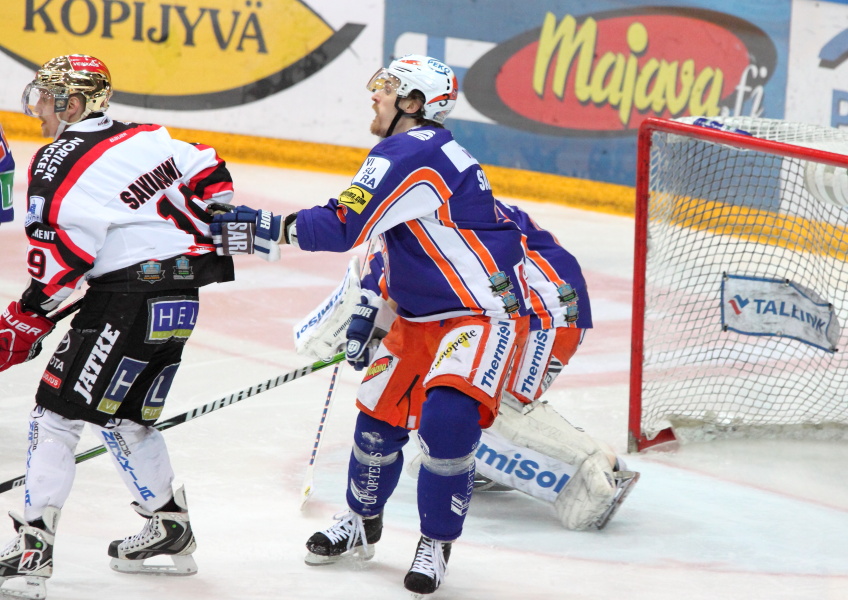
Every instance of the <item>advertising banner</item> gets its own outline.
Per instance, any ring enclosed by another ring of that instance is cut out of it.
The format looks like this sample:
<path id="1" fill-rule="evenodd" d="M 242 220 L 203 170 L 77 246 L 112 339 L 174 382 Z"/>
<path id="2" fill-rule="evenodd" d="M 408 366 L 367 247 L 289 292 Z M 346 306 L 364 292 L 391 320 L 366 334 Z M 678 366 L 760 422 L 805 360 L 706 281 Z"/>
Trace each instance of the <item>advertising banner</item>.
<path id="1" fill-rule="evenodd" d="M 0 110 L 20 111 L 20 94 L 39 66 L 54 56 L 76 53 L 91 54 L 104 61 L 110 70 L 115 91 L 110 112 L 114 118 L 204 130 L 365 147 L 372 144 L 367 128 L 372 115 L 364 83 L 381 60 L 383 0 L 359 0 L 355 3 L 336 0 L 181 0 L 175 4 L 160 0 L 3 0 L 0 4 L 0 21 L 3 33 L 0 46 L 5 56 L 0 64 L 4 85 L 0 91 Z M 354 90 L 363 101 L 356 104 L 349 101 Z"/>
<path id="2" fill-rule="evenodd" d="M 832 127 L 848 127 L 848 3 L 818 2 L 810 0 L 795 0 L 793 4 L 790 43 L 792 50 L 789 61 L 785 116 L 787 120 L 803 122 Z"/>
<path id="3" fill-rule="evenodd" d="M 456 109 L 451 129 L 480 162 L 628 185 L 635 182 L 635 135 L 641 121 L 650 116 L 675 117 L 690 115 L 750 115 L 779 118 L 783 117 L 790 10 L 790 0 L 678 2 L 673 6 L 639 6 L 622 0 L 599 0 L 590 4 L 573 0 L 541 0 L 525 4 L 508 0 L 430 0 L 394 0 L 386 4 L 384 59 L 412 52 L 430 54 L 457 68 L 465 107 Z"/>

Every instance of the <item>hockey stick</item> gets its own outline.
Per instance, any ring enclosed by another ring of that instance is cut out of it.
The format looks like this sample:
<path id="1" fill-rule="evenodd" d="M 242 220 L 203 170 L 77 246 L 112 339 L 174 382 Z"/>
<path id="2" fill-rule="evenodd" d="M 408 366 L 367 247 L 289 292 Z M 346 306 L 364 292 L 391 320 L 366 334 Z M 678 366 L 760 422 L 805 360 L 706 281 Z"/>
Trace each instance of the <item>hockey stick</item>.
<path id="1" fill-rule="evenodd" d="M 81 297 L 64 307 L 57 310 L 53 313 L 46 317 L 55 323 L 57 323 L 72 314 L 81 308 L 84 298 Z"/>
<path id="2" fill-rule="evenodd" d="M 154 427 L 161 431 L 171 428 L 274 388 L 344 360 L 346 354 L 342 352 L 325 361 L 317 361 L 312 364 L 280 375 L 276 377 L 249 387 L 191 410 L 157 423 Z M 80 463 L 107 452 L 106 446 L 101 445 L 75 455 L 75 462 Z M 23 485 L 25 481 L 25 475 L 0 483 L 0 494 Z"/>
<path id="3" fill-rule="evenodd" d="M 302 501 L 301 506 L 301 510 L 303 510 L 311 497 L 313 490 L 313 477 L 315 460 L 322 440 L 322 436 L 324 425 L 330 409 L 335 389 L 335 382 L 340 369 L 340 363 L 335 366 L 330 383 L 327 396 L 319 424 L 314 443 L 311 457 L 305 473 L 301 494 Z"/>

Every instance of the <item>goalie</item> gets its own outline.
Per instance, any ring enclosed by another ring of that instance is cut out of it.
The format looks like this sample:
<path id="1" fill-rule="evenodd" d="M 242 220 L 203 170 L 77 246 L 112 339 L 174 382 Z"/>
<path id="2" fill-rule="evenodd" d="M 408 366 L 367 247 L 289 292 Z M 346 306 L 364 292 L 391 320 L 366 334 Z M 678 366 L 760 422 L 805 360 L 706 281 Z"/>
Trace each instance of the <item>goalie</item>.
<path id="1" fill-rule="evenodd" d="M 549 405 L 539 399 L 577 350 L 586 329 L 592 327 L 591 309 L 585 282 L 578 261 L 557 242 L 553 235 L 538 226 L 524 211 L 498 201 L 501 216 L 515 222 L 527 237 L 527 277 L 534 314 L 524 318 L 511 371 L 496 420 L 489 429 L 484 429 L 475 453 L 475 492 L 518 490 L 553 505 L 560 522 L 568 529 L 604 528 L 639 477 L 639 473 L 628 471 L 610 447 L 571 425 Z M 370 249 L 360 279 L 355 272 L 359 262 L 353 261 L 340 287 L 295 330 L 297 349 L 318 359 L 331 356 L 346 343 L 347 360 L 358 370 L 368 367 L 364 378 L 373 377 L 382 365 L 371 362 L 395 317 L 392 301 L 388 299 L 384 256 L 378 239 Z M 408 467 L 410 474 L 417 474 L 420 455 Z"/>

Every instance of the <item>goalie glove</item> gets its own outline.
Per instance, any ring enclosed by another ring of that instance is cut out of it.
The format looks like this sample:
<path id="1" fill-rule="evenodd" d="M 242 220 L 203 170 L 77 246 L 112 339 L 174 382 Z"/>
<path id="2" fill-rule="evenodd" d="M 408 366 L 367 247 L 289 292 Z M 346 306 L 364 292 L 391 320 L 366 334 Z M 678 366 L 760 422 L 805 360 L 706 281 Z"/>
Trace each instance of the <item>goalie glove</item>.
<path id="1" fill-rule="evenodd" d="M 16 301 L 11 303 L 0 317 L 0 372 L 13 366 L 35 358 L 40 353 L 42 339 L 52 331 L 55 326 L 53 321 L 36 313 L 24 309 L 21 303 Z"/>
<path id="2" fill-rule="evenodd" d="M 370 290 L 362 290 L 361 303 L 356 305 L 347 329 L 347 344 L 345 350 L 347 361 L 358 371 L 369 365 L 382 340 L 387 334 L 393 320 L 396 315 L 389 305 L 385 301 Z"/>
<path id="3" fill-rule="evenodd" d="M 217 203 L 212 207 L 213 218 L 210 228 L 217 255 L 257 254 L 266 261 L 277 261 L 280 257 L 279 244 L 282 238 L 282 217 L 273 215 L 270 211 L 252 209 L 244 205 L 232 208 L 229 212 L 221 212 L 220 208 L 227 205 Z"/>

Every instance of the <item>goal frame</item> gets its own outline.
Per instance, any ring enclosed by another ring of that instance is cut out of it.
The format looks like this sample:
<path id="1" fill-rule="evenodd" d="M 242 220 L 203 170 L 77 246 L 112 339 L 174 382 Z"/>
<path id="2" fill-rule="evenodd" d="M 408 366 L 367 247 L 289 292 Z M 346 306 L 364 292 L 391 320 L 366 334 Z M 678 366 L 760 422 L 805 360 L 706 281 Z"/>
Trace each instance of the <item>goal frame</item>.
<path id="1" fill-rule="evenodd" d="M 644 346 L 646 270 L 647 262 L 648 206 L 650 196 L 650 164 L 653 135 L 657 132 L 669 133 L 752 151 L 767 151 L 772 154 L 807 161 L 812 160 L 833 166 L 848 168 L 848 156 L 811 148 L 759 138 L 749 135 L 665 119 L 651 117 L 644 120 L 639 129 L 637 143 L 637 160 L 635 198 L 635 222 L 631 343 L 631 361 L 628 426 L 628 452 L 635 453 L 662 443 L 675 441 L 675 436 L 671 428 L 663 429 L 650 440 L 643 432 L 641 419 L 643 402 L 642 395 Z"/>

